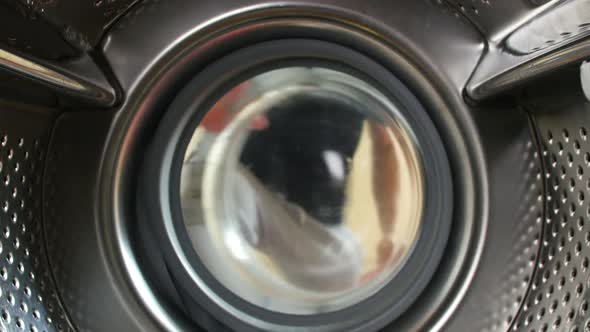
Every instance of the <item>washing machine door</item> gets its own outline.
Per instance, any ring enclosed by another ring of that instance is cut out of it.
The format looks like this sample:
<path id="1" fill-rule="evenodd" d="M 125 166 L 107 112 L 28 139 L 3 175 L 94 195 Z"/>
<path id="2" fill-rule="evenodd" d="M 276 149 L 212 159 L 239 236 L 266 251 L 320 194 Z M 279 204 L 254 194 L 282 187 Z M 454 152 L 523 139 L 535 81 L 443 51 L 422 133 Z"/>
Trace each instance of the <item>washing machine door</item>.
<path id="1" fill-rule="evenodd" d="M 64 0 L 9 1 L 0 2 L 0 331 L 257 331 L 322 332 L 345 331 L 590 331 L 590 110 L 590 2 L 585 0 L 291 1 L 98 0 L 85 2 Z"/>

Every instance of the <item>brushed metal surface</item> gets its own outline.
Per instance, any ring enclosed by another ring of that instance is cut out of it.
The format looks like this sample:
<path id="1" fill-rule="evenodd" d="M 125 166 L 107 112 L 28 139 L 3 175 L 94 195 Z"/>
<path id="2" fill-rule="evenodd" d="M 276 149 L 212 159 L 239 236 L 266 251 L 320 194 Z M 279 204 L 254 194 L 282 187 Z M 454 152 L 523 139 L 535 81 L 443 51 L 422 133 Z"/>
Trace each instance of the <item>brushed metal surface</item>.
<path id="1" fill-rule="evenodd" d="M 488 219 L 487 200 L 488 191 L 479 139 L 461 93 L 484 48 L 478 33 L 462 20 L 430 2 L 382 1 L 357 2 L 301 3 L 263 1 L 239 2 L 232 1 L 195 3 L 190 1 L 147 1 L 134 8 L 113 30 L 105 40 L 103 51 L 127 97 L 109 136 L 102 175 L 114 176 L 114 182 L 105 182 L 101 187 L 107 200 L 103 206 L 113 237 L 109 242 L 111 252 L 130 272 L 118 288 L 135 295 L 122 304 L 141 313 L 140 317 L 157 317 L 159 323 L 171 329 L 179 328 L 176 321 L 168 316 L 174 309 L 160 301 L 148 284 L 142 282 L 141 269 L 131 248 L 125 240 L 133 226 L 130 222 L 133 214 L 124 204 L 132 193 L 124 186 L 131 182 L 142 145 L 146 143 L 148 132 L 170 93 L 168 89 L 182 84 L 187 78 L 187 74 L 229 50 L 261 40 L 286 37 L 311 37 L 335 40 L 373 56 L 382 63 L 396 62 L 393 71 L 421 97 L 437 123 L 446 128 L 443 135 L 453 159 L 455 171 L 465 176 L 456 177 L 458 196 L 473 198 L 461 201 L 455 209 L 458 220 L 478 220 L 470 223 L 458 222 L 453 234 L 457 245 L 449 248 L 445 258 L 446 263 L 438 273 L 436 285 L 422 295 L 417 309 L 401 318 L 395 327 L 402 329 L 430 328 L 441 329 L 459 304 L 477 270 Z M 160 17 L 173 17 L 175 22 L 160 26 L 153 24 Z M 456 41 L 450 45 L 441 34 Z M 448 290 L 454 293 L 449 299 L 445 294 Z M 415 15 L 420 15 L 423 20 L 414 20 Z"/>
<path id="2" fill-rule="evenodd" d="M 23 7 L 15 1 L 11 3 L 4 1 L 0 4 L 0 22 L 2 22 L 2 28 L 0 32 L 0 46 L 9 50 L 48 60 L 55 60 L 61 58 L 70 58 L 79 55 L 79 51 L 71 45 L 62 37 L 61 33 L 48 22 L 41 20 L 35 15 L 31 15 L 25 11 Z"/>
<path id="3" fill-rule="evenodd" d="M 23 108 L 16 105 L 0 103 L 0 230 L 0 323 L 3 331 L 69 331 L 75 331 L 69 321 L 68 315 L 62 306 L 49 265 L 45 245 L 42 193 L 42 175 L 45 162 L 48 141 L 54 118 L 51 112 Z"/>
<path id="4" fill-rule="evenodd" d="M 586 0 L 567 0 L 563 1 L 550 1 L 538 6 L 530 4 L 523 6 L 529 1 L 490 1 L 489 15 L 496 20 L 488 22 L 483 17 L 469 16 L 476 25 L 491 23 L 502 27 L 502 33 L 487 36 L 487 51 L 466 88 L 468 95 L 475 100 L 481 100 L 492 97 L 519 87 L 532 80 L 590 57 L 590 52 L 588 38 L 590 34 L 590 2 Z M 511 25 L 504 21 L 506 17 L 511 17 L 516 12 L 522 12 L 521 17 L 515 18 Z"/>
<path id="5" fill-rule="evenodd" d="M 432 286 L 421 295 L 418 306 L 401 317 L 389 330 L 507 331 L 584 330 L 590 327 L 587 321 L 588 262 L 586 208 L 590 189 L 586 182 L 590 158 L 586 162 L 587 105 L 577 99 L 572 104 L 533 107 L 533 122 L 539 127 L 540 137 L 536 137 L 526 113 L 512 103 L 473 106 L 465 104 L 463 92 L 476 99 L 488 98 L 587 57 L 586 27 L 578 25 L 583 33 L 540 49 L 526 38 L 532 34 L 541 39 L 552 38 L 559 25 L 543 31 L 543 20 L 562 22 L 568 11 L 556 1 L 482 1 L 471 6 L 469 1 L 451 1 L 454 11 L 437 1 L 329 1 L 322 4 L 315 2 L 146 0 L 135 7 L 107 35 L 101 48 L 126 98 L 112 113 L 84 112 L 62 116 L 53 141 L 45 180 L 48 253 L 64 305 L 79 330 L 176 331 L 196 329 L 174 302 L 162 298 L 150 280 L 146 280 L 134 240 L 137 216 L 133 209 L 134 181 L 142 150 L 170 95 L 199 69 L 225 52 L 262 39 L 319 35 L 350 45 L 384 63 L 394 60 L 393 70 L 421 97 L 443 134 L 452 161 L 459 198 L 452 239 Z M 553 101 L 561 100 L 560 94 L 550 94 Z M 548 148 L 538 151 L 537 140 Z M 175 20 L 154 24 L 172 16 Z M 463 17 L 475 23 L 472 27 Z"/>
<path id="6" fill-rule="evenodd" d="M 543 228 L 543 182 L 541 162 L 534 136 L 525 113 L 511 108 L 502 109 L 492 108 L 475 108 L 474 113 L 485 150 L 490 184 L 490 221 L 487 231 L 485 248 L 476 274 L 466 296 L 444 331 L 508 331 L 518 315 L 524 299 L 529 291 L 541 243 L 540 239 Z"/>
<path id="7" fill-rule="evenodd" d="M 9 35 L 8 44 L 29 55 L 33 54 L 46 59 L 55 59 L 72 58 L 81 55 L 97 46 L 111 24 L 127 11 L 138 0 L 83 0 L 79 1 L 57 0 L 7 0 L 0 6 L 13 13 L 0 34 L 0 43 L 4 42 L 2 36 Z M 52 41 L 44 40 L 49 37 Z M 7 24 L 16 22 L 17 24 Z"/>
<path id="8" fill-rule="evenodd" d="M 73 97 L 86 103 L 104 107 L 111 106 L 115 103 L 116 97 L 115 90 L 108 81 L 101 69 L 99 69 L 93 60 L 87 55 L 82 56 L 75 60 L 64 62 L 49 62 L 36 59 L 29 59 L 11 52 L 4 50 L 0 48 L 0 70 L 8 71 L 13 73 L 25 80 L 29 80 L 32 85 L 38 82 L 48 87 L 48 90 L 58 93 L 56 95 Z"/>
<path id="9" fill-rule="evenodd" d="M 468 95 L 477 100 L 488 98 L 507 92 L 513 89 L 521 87 L 534 80 L 553 73 L 568 66 L 587 59 L 590 57 L 590 39 L 584 39 L 566 46 L 562 49 L 539 56 L 528 55 L 521 57 L 517 57 L 510 55 L 503 55 L 499 49 L 494 51 L 497 55 L 497 59 L 492 55 L 486 56 L 480 64 L 467 88 Z M 515 64 L 510 68 L 509 63 Z"/>
<path id="10" fill-rule="evenodd" d="M 47 247 L 51 270 L 55 277 L 63 303 L 68 310 L 73 323 L 79 331 L 158 331 L 155 327 L 135 316 L 134 312 L 122 306 L 120 301 L 128 300 L 132 296 L 120 292 L 115 286 L 121 280 L 116 280 L 118 274 L 123 273 L 112 268 L 118 263 L 111 261 L 107 251 L 109 239 L 103 238 L 103 233 L 109 231 L 101 226 L 101 218 L 95 204 L 101 199 L 97 190 L 101 152 L 112 116 L 112 112 L 96 111 L 98 112 L 76 112 L 62 115 L 56 122 L 54 134 L 47 155 L 47 169 L 43 184 L 45 193 L 44 197 Z"/>
<path id="11" fill-rule="evenodd" d="M 456 8 L 473 23 L 484 36 L 492 43 L 499 43 L 524 23 L 553 7 L 564 0 L 442 0 L 452 5 Z"/>
<path id="12" fill-rule="evenodd" d="M 589 270 L 590 250 L 590 206 L 588 201 L 590 192 L 590 146 L 588 134 L 590 127 L 590 104 L 582 91 L 579 72 L 575 70 L 548 78 L 546 82 L 528 89 L 525 101 L 526 109 L 531 113 L 537 128 L 543 163 L 545 187 L 545 228 L 541 238 L 542 243 L 530 293 L 526 296 L 522 309 L 513 326 L 514 331 L 587 331 L 590 327 L 588 309 L 590 268 Z"/>

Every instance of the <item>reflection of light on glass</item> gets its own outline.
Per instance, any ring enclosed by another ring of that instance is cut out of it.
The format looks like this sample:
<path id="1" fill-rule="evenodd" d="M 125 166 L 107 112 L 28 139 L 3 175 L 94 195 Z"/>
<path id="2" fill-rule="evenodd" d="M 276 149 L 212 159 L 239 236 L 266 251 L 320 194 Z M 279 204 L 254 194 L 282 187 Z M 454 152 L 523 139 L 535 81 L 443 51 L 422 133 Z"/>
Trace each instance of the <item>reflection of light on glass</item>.
<path id="1" fill-rule="evenodd" d="M 271 71 L 255 77 L 232 89 L 216 103 L 200 123 L 187 150 L 182 172 L 181 191 L 184 218 L 196 251 L 204 264 L 221 283 L 243 299 L 272 311 L 295 314 L 308 314 L 334 311 L 360 302 L 378 291 L 394 278 L 411 254 L 420 229 L 423 202 L 421 165 L 409 132 L 395 105 L 377 90 L 358 78 L 328 69 L 294 67 Z M 195 198 L 202 202 L 202 209 L 193 209 Z M 201 136 L 212 138 L 211 144 L 202 144 Z"/>
<path id="2" fill-rule="evenodd" d="M 581 78 L 581 82 L 582 88 L 587 99 L 590 101 L 590 62 L 584 62 L 581 66 L 580 70 Z"/>
<path id="3" fill-rule="evenodd" d="M 250 259 L 248 253 L 244 246 L 242 239 L 235 231 L 231 231 L 226 234 L 226 246 L 229 250 L 234 258 L 243 261 Z"/>
<path id="4" fill-rule="evenodd" d="M 323 154 L 324 159 L 332 177 L 337 180 L 341 181 L 344 180 L 345 172 L 345 168 L 344 161 L 342 157 L 338 152 L 330 150 L 325 150 Z"/>

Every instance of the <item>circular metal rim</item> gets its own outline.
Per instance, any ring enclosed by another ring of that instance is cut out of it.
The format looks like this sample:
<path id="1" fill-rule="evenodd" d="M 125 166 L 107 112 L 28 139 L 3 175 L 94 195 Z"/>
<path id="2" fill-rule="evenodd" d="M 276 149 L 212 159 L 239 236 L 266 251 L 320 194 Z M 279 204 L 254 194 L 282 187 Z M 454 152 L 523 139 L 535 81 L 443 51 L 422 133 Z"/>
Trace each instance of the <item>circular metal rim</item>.
<path id="1" fill-rule="evenodd" d="M 440 330 L 460 302 L 474 276 L 484 243 L 488 217 L 488 186 L 482 148 L 471 118 L 460 94 L 424 55 L 411 48 L 400 50 L 408 41 L 386 29 L 359 29 L 359 25 L 347 22 L 364 22 L 364 17 L 357 13 L 319 7 L 297 5 L 299 18 L 292 18 L 286 11 L 295 8 L 250 8 L 210 22 L 189 34 L 181 36 L 142 73 L 143 87 L 134 88 L 110 131 L 108 149 L 104 151 L 101 178 L 105 179 L 99 189 L 102 238 L 108 259 L 112 264 L 111 273 L 122 293 L 129 294 L 127 303 L 142 323 L 156 324 L 171 330 L 184 330 L 191 325 L 172 305 L 157 297 L 157 293 L 144 278 L 137 251 L 130 243 L 133 226 L 128 223 L 136 214 L 124 206 L 134 194 L 130 189 L 137 163 L 141 158 L 140 146 L 149 140 L 147 133 L 159 116 L 158 108 L 169 96 L 168 92 L 185 79 L 181 73 L 189 67 L 200 66 L 226 50 L 257 40 L 268 40 L 270 36 L 311 36 L 352 46 L 370 55 L 393 72 L 418 95 L 437 126 L 444 129 L 439 133 L 448 144 L 452 172 L 464 175 L 454 179 L 458 197 L 470 197 L 469 201 L 455 201 L 455 215 L 450 248 L 433 282 L 435 286 L 423 293 L 419 299 L 421 309 L 404 314 L 396 323 L 397 328 L 410 330 L 423 329 Z M 221 36 L 211 32 L 226 31 L 225 20 L 230 18 L 233 22 L 232 38 L 225 38 L 223 50 L 218 47 Z"/>
<path id="2" fill-rule="evenodd" d="M 451 178 L 443 146 L 435 128 L 416 98 L 387 70 L 358 53 L 331 43 L 302 39 L 273 41 L 247 47 L 230 54 L 203 70 L 179 93 L 161 121 L 147 156 L 143 181 L 141 207 L 149 211 L 151 225 L 160 236 L 159 247 L 163 245 L 168 268 L 181 294 L 190 294 L 184 302 L 195 301 L 221 321 L 241 331 L 245 322 L 263 329 L 275 330 L 289 326 L 310 329 L 319 327 L 338 330 L 356 328 L 367 330 L 382 328 L 406 310 L 426 286 L 434 272 L 443 253 L 450 226 L 451 210 L 444 208 L 452 205 L 452 191 Z M 193 248 L 183 221 L 180 202 L 180 170 L 187 146 L 198 122 L 189 126 L 189 121 L 202 117 L 203 110 L 207 110 L 232 86 L 256 74 L 288 65 L 316 66 L 338 70 L 364 78 L 399 106 L 398 110 L 404 117 L 413 133 L 424 166 L 425 192 L 422 226 L 414 251 L 396 276 L 377 293 L 358 303 L 334 312 L 303 316 L 271 312 L 245 301 L 224 287 L 208 271 Z M 157 179 L 158 186 L 151 185 Z"/>

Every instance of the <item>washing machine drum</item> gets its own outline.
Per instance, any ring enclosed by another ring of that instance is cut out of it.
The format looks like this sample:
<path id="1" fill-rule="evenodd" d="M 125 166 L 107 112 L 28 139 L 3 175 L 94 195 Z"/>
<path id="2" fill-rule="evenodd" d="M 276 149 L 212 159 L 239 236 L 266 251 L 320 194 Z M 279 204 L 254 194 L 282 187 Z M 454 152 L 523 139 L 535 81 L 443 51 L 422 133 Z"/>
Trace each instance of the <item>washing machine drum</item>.
<path id="1" fill-rule="evenodd" d="M 489 331 L 587 331 L 590 327 L 587 289 L 590 285 L 589 173 L 590 79 L 590 5 L 583 1 L 371 1 L 367 2 L 187 1 L 122 1 L 118 2 L 11 4 L 0 6 L 0 19 L 10 23 L 0 42 L 0 250 L 0 325 L 2 331 Z"/>

